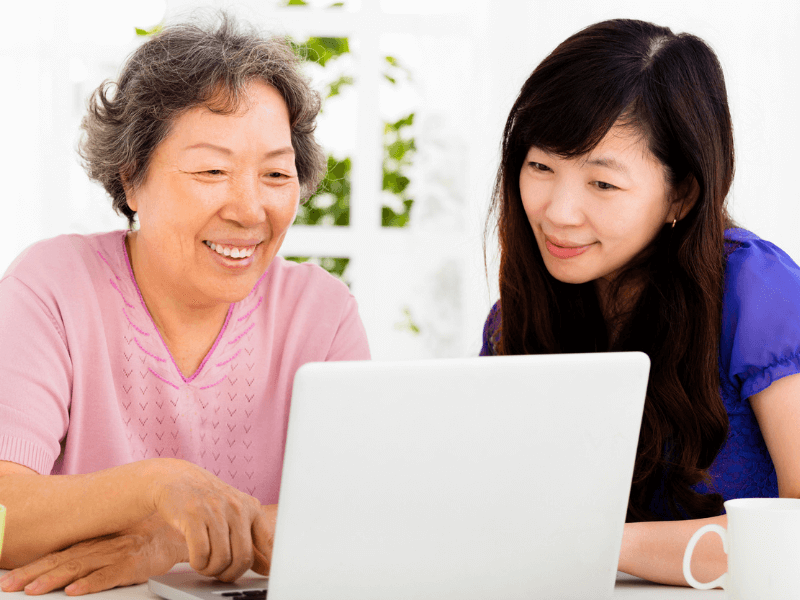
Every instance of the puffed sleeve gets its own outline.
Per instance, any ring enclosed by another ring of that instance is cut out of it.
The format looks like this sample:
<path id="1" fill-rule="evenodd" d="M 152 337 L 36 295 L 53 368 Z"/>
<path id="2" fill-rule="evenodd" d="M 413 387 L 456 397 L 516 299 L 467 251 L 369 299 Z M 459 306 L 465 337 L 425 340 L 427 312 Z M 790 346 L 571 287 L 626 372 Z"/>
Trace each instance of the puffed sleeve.
<path id="1" fill-rule="evenodd" d="M 744 234 L 728 257 L 723 302 L 723 318 L 720 345 L 721 384 L 742 401 L 765 389 L 775 380 L 800 372 L 800 267 L 780 248 L 751 234 Z"/>
<path id="2" fill-rule="evenodd" d="M 485 322 L 483 330 L 483 342 L 479 356 L 492 356 L 497 354 L 495 346 L 500 329 L 500 303 L 498 300 L 492 307 Z"/>
<path id="3" fill-rule="evenodd" d="M 60 452 L 60 441 L 66 433 L 69 420 L 69 400 L 71 396 L 72 366 L 63 328 L 57 314 L 23 282 L 16 278 L 7 276 L 0 283 L 0 459 L 21 464 L 43 474 L 49 474 Z"/>

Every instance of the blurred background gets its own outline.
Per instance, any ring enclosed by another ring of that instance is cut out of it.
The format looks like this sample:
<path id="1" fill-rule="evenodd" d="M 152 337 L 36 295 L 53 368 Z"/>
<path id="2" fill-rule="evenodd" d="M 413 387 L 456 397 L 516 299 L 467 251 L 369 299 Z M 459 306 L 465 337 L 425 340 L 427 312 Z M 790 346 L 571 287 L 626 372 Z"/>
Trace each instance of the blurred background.
<path id="1" fill-rule="evenodd" d="M 304 69 L 325 100 L 317 134 L 328 155 L 329 173 L 316 196 L 302 209 L 282 248 L 282 255 L 295 260 L 313 260 L 347 282 L 359 303 L 375 359 L 469 356 L 479 353 L 484 316 L 496 297 L 496 249 L 490 238 L 484 264 L 483 232 L 505 118 L 524 79 L 561 40 L 592 22 L 615 17 L 640 18 L 701 36 L 716 50 L 726 75 L 736 137 L 737 173 L 729 202 L 736 221 L 800 258 L 800 193 L 794 179 L 796 142 L 800 134 L 800 75 L 795 63 L 800 53 L 800 3 L 770 0 L 758 4 L 732 1 L 671 0 L 667 2 L 562 0 L 255 0 L 201 2 L 192 0 L 81 0 L 51 2 L 32 0 L 4 6 L 0 51 L 3 179 L 0 194 L 0 273 L 28 244 L 63 233 L 90 233 L 124 228 L 127 222 L 112 211 L 108 197 L 81 171 L 75 149 L 87 97 L 105 78 L 114 78 L 125 57 L 163 22 L 189 16 L 195 11 L 223 8 L 264 30 L 290 37 L 304 60 Z"/>

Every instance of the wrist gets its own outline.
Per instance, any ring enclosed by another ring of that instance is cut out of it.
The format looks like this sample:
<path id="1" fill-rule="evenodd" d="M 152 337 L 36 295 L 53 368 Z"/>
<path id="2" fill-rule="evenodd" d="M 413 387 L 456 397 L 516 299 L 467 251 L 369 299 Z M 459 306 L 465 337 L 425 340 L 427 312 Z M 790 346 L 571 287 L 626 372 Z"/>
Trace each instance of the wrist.
<path id="1" fill-rule="evenodd" d="M 173 564 L 189 561 L 189 556 L 188 547 L 183 534 L 169 524 L 157 512 L 146 519 L 141 523 L 141 527 L 148 533 L 151 540 L 155 540 L 160 547 L 163 554 L 169 557 Z"/>
<path id="2" fill-rule="evenodd" d="M 133 463 L 140 468 L 139 475 L 139 481 L 143 489 L 141 497 L 146 514 L 152 514 L 157 512 L 165 489 L 178 478 L 180 473 L 185 470 L 186 461 L 169 458 L 154 458 Z"/>
<path id="3" fill-rule="evenodd" d="M 638 547 L 641 527 L 639 523 L 625 523 L 624 528 L 623 535 L 618 566 L 618 570 L 632 575 L 633 562 L 638 553 Z"/>

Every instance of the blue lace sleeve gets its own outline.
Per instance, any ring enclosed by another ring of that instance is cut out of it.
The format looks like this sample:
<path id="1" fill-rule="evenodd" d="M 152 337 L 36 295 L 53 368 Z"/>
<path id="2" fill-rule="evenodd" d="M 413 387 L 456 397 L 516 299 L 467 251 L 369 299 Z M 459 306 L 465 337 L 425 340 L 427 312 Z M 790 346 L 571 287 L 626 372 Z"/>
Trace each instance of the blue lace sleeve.
<path id="1" fill-rule="evenodd" d="M 745 230 L 732 230 L 727 234 L 738 244 L 728 257 L 723 302 L 723 319 L 720 346 L 720 367 L 722 384 L 732 396 L 741 402 L 766 388 L 775 380 L 800 372 L 800 268 L 783 250 Z"/>
<path id="2" fill-rule="evenodd" d="M 485 322 L 483 333 L 483 344 L 480 352 L 480 356 L 492 356 L 497 354 L 495 347 L 496 342 L 500 329 L 500 304 L 499 301 L 493 305 Z"/>

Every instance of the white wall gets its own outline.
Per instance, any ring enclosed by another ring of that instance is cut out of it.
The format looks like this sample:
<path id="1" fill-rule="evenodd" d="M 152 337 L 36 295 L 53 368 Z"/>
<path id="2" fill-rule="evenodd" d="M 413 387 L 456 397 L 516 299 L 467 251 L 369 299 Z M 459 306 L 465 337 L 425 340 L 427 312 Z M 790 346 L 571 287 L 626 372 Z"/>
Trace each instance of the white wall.
<path id="1" fill-rule="evenodd" d="M 446 164 L 464 216 L 462 225 L 436 251 L 446 256 L 456 242 L 463 273 L 458 293 L 461 316 L 454 322 L 460 333 L 444 354 L 475 354 L 479 346 L 481 322 L 496 292 L 486 287 L 481 254 L 482 227 L 498 156 L 500 134 L 509 109 L 522 82 L 537 63 L 560 41 L 587 24 L 613 17 L 641 18 L 701 36 L 717 51 L 726 74 L 736 136 L 737 172 L 730 200 L 735 218 L 744 226 L 773 241 L 800 260 L 800 237 L 795 234 L 800 218 L 800 200 L 795 182 L 794 143 L 800 133 L 800 76 L 793 62 L 800 54 L 800 3 L 767 0 L 756 6 L 742 2 L 675 0 L 668 2 L 561 0 L 554 2 L 511 0 L 428 0 L 415 5 L 430 13 L 455 11 L 459 30 L 450 30 L 448 17 L 435 21 L 426 15 L 424 23 L 439 23 L 441 44 L 427 41 L 430 60 L 421 60 L 419 79 L 427 91 L 420 100 L 430 114 L 450 113 L 451 160 Z M 74 144 L 84 97 L 102 78 L 112 74 L 136 41 L 118 31 L 116 23 L 130 22 L 135 11 L 156 4 L 158 0 L 114 2 L 32 2 L 7 6 L 0 46 L 2 130 L 0 157 L 4 166 L 0 202 L 0 272 L 28 243 L 64 232 L 88 232 L 123 227 L 126 222 L 114 215 L 101 191 L 87 182 L 77 165 Z M 387 358 L 437 354 L 430 344 L 404 343 L 392 326 L 395 316 L 379 324 L 384 300 L 368 292 L 359 297 L 376 354 Z M 435 303 L 435 288 L 418 288 L 415 283 L 384 281 L 386 273 L 372 272 L 372 290 L 404 284 L 417 303 Z M 269 15 L 265 1 L 243 0 L 232 4 L 243 13 Z M 398 238 L 395 255 L 403 254 L 422 237 Z M 168 0 L 172 9 L 195 5 L 191 0 Z M 373 0 L 361 0 L 362 9 L 377 11 Z M 430 323 L 448 317 L 431 309 Z M 111 17 L 112 7 L 122 9 L 122 17 Z M 398 2 L 382 1 L 383 9 Z M 337 21 L 346 24 L 347 14 Z"/>

